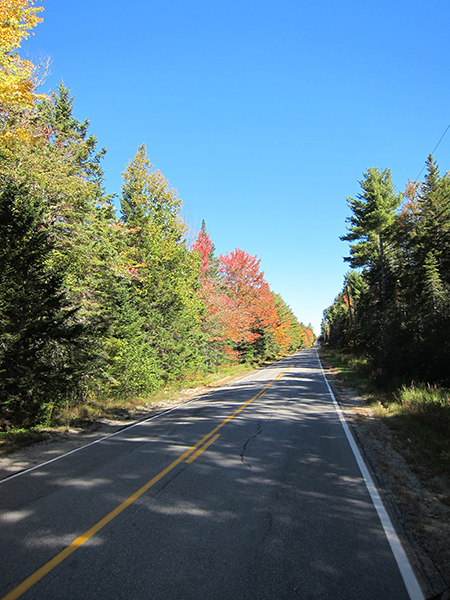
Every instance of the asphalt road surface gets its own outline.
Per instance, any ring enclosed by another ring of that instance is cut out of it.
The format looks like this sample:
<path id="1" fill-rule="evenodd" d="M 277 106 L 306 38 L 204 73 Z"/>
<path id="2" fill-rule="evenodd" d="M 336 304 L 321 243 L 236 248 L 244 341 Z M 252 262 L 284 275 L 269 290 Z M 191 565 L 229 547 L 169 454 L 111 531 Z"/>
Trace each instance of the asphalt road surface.
<path id="1" fill-rule="evenodd" d="M 380 518 L 360 468 L 323 375 L 316 351 L 307 349 L 232 384 L 45 465 L 0 482 L 0 600 L 104 599 L 149 600 L 398 600 L 423 598 L 404 556 L 394 556 L 398 542 Z"/>

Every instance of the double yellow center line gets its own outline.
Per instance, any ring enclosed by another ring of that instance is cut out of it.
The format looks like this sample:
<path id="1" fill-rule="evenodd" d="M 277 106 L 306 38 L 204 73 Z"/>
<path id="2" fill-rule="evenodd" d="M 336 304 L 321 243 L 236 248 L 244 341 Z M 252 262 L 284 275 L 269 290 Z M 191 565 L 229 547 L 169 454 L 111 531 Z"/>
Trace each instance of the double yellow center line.
<path id="1" fill-rule="evenodd" d="M 280 379 L 285 372 L 289 370 L 289 367 L 283 371 L 273 380 L 268 384 L 261 391 L 248 401 L 241 406 L 231 415 L 222 421 L 219 425 L 187 451 L 189 455 L 196 449 L 198 450 L 186 460 L 187 463 L 191 463 L 205 450 L 215 441 L 220 437 L 220 434 L 216 434 L 216 432 L 243 410 L 252 402 L 258 398 L 261 398 L 266 392 L 269 387 L 276 381 Z M 186 456 L 186 452 L 185 454 L 181 456 Z"/>
<path id="2" fill-rule="evenodd" d="M 287 368 L 268 384 L 256 395 L 238 408 L 233 414 L 229 416 L 210 432 L 158 474 L 108 514 L 70 544 L 49 561 L 27 578 L 20 584 L 0 600 L 14 600 L 18 598 L 51 571 L 82 545 L 92 537 L 141 496 L 184 460 L 188 463 L 192 462 L 220 437 L 216 432 L 237 415 L 256 399 L 262 397 L 273 383 L 281 378 L 290 368 Z"/>

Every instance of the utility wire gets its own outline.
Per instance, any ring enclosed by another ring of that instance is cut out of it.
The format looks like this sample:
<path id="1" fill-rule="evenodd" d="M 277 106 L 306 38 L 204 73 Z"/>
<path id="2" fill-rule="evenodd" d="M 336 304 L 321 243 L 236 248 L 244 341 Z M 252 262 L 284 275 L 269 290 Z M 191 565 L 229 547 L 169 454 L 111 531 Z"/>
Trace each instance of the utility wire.
<path id="1" fill-rule="evenodd" d="M 450 124 L 449 124 L 439 140 L 435 147 L 431 153 L 433 155 L 439 145 L 450 127 Z M 416 178 L 416 181 L 418 181 L 421 175 L 425 168 L 425 165 L 424 165 L 421 170 L 419 174 Z"/>

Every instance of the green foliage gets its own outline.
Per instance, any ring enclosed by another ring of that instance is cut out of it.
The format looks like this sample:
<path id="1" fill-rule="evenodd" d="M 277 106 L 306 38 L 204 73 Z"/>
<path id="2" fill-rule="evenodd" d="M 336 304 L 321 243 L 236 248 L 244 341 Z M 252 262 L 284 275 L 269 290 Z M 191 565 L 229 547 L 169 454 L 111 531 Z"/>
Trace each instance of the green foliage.
<path id="1" fill-rule="evenodd" d="M 432 318 L 437 319 L 441 316 L 446 314 L 449 302 L 449 296 L 442 281 L 437 259 L 433 251 L 429 251 L 425 258 L 423 266 L 423 280 L 422 299 L 423 305 Z"/>
<path id="2" fill-rule="evenodd" d="M 373 301 L 370 295 L 368 283 L 360 272 L 352 270 L 347 273 L 344 279 L 343 291 L 336 297 L 333 304 L 323 312 L 322 334 L 326 342 L 335 347 L 350 347 L 361 350 L 367 348 L 365 337 L 366 326 L 365 317 Z"/>
<path id="3" fill-rule="evenodd" d="M 3 418 L 14 424 L 34 425 L 45 416 L 46 408 L 56 406 L 76 392 L 86 366 L 85 328 L 76 320 L 75 310 L 70 307 L 64 293 L 62 273 L 48 268 L 48 262 L 54 249 L 40 197 L 30 188 L 3 181 L 0 193 L 0 263 L 3 267 L 0 271 L 0 412 Z"/>
<path id="4" fill-rule="evenodd" d="M 440 177 L 437 166 L 430 155 L 427 161 L 427 172 L 423 184 L 410 184 L 407 188 L 407 198 L 400 211 L 396 211 L 398 197 L 394 193 L 389 172 L 370 169 L 362 185 L 364 193 L 349 202 L 354 214 L 350 219 L 349 233 L 341 238 L 350 242 L 351 256 L 347 260 L 361 271 L 351 273 L 347 276 L 342 293 L 337 296 L 332 306 L 324 310 L 323 333 L 326 342 L 336 348 L 349 348 L 358 354 L 368 356 L 374 365 L 374 378 L 384 387 L 394 381 L 436 383 L 447 385 L 450 381 L 448 368 L 450 353 L 450 182 L 448 175 Z"/>
<path id="5" fill-rule="evenodd" d="M 44 131 L 47 139 L 54 149 L 63 147 L 70 150 L 71 155 L 71 166 L 74 171 L 82 175 L 84 180 L 97 184 L 101 184 L 103 179 L 103 170 L 101 166 L 101 160 L 107 151 L 103 147 L 98 153 L 96 150 L 97 138 L 89 132 L 89 120 L 81 122 L 73 116 L 73 104 L 74 98 L 70 96 L 70 91 L 61 80 L 56 91 L 52 93 L 50 99 L 43 99 L 37 106 L 36 117 L 39 122 L 40 129 Z M 100 195 L 101 189 L 98 185 L 92 189 L 97 191 L 96 196 Z"/>
<path id="6" fill-rule="evenodd" d="M 115 323 L 113 328 L 121 349 L 110 368 L 110 376 L 117 381 L 130 376 L 132 381 L 142 381 L 138 386 L 141 393 L 198 368 L 202 361 L 199 349 L 201 344 L 200 321 L 201 304 L 194 291 L 198 287 L 199 271 L 199 258 L 189 251 L 183 237 L 185 227 L 180 215 L 181 200 L 160 172 L 153 169 L 143 144 L 124 172 L 124 182 L 122 188 L 122 217 L 126 232 L 123 238 L 125 255 L 128 259 L 128 280 L 127 289 L 122 285 L 120 296 L 115 299 L 114 319 Z M 135 345 L 141 348 L 126 353 L 126 369 L 119 356 L 125 357 L 124 349 Z"/>
<path id="7" fill-rule="evenodd" d="M 395 210 L 400 206 L 400 196 L 396 194 L 389 169 L 382 170 L 371 168 L 364 174 L 364 178 L 360 183 L 363 192 L 357 195 L 357 199 L 347 198 L 348 204 L 353 214 L 348 220 L 348 234 L 340 238 L 350 242 L 350 256 L 343 259 L 350 263 L 352 268 L 363 267 L 370 271 L 372 285 L 378 285 L 380 301 L 386 301 L 389 258 L 389 247 L 391 243 L 393 225 L 396 217 Z"/>
<path id="8" fill-rule="evenodd" d="M 121 205 L 123 222 L 130 228 L 140 228 L 138 239 L 143 238 L 150 233 L 160 233 L 164 238 L 179 242 L 185 230 L 180 214 L 182 203 L 176 192 L 159 170 L 154 170 L 148 158 L 145 145 L 139 147 L 136 155 L 129 164 L 123 174 L 123 179 Z"/>

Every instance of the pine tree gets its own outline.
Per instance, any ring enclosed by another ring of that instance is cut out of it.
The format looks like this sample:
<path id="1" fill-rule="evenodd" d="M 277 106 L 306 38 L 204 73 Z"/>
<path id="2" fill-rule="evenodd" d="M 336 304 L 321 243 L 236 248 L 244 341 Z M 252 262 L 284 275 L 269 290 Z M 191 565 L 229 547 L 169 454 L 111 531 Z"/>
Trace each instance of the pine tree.
<path id="1" fill-rule="evenodd" d="M 386 301 L 387 291 L 388 265 L 389 259 L 387 255 L 393 227 L 396 217 L 396 210 L 400 204 L 400 195 L 396 194 L 389 168 L 382 171 L 376 168 L 369 168 L 360 184 L 363 192 L 358 194 L 356 199 L 347 198 L 348 205 L 354 214 L 348 218 L 348 234 L 341 236 L 341 240 L 350 242 L 350 256 L 343 259 L 349 262 L 352 268 L 364 267 L 371 272 L 372 278 L 377 273 L 376 279 L 379 287 L 379 297 L 382 302 Z"/>
<path id="2" fill-rule="evenodd" d="M 418 195 L 417 204 L 417 211 L 416 234 L 414 242 L 416 256 L 422 265 L 431 250 L 436 259 L 441 278 L 450 286 L 450 180 L 448 176 L 440 177 L 438 167 L 430 154 L 427 160 L 427 171 L 424 182 Z"/>
<path id="3" fill-rule="evenodd" d="M 418 192 L 416 201 L 411 208 L 412 215 L 409 236 L 406 240 L 406 249 L 408 260 L 408 268 L 404 276 L 404 285 L 407 295 L 410 339 L 409 346 L 410 361 L 416 375 L 430 381 L 448 381 L 447 365 L 450 354 L 450 321 L 448 310 L 450 306 L 450 181 L 448 176 L 441 177 L 436 163 L 430 154 L 426 162 L 427 168 L 425 179 Z"/>

